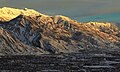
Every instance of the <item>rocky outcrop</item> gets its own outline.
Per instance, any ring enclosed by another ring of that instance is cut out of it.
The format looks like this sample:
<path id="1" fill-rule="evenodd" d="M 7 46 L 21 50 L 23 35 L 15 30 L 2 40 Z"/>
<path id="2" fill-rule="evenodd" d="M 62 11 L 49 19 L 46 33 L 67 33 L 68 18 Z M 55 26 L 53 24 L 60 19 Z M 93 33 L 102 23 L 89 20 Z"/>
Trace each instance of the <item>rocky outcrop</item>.
<path id="1" fill-rule="evenodd" d="M 84 49 L 90 49 L 103 48 L 103 49 L 107 48 L 111 49 L 114 48 L 119 49 L 120 47 L 120 28 L 115 25 L 111 23 L 90 22 L 86 23 L 81 23 L 64 16 L 59 15 L 53 16 L 49 16 L 41 14 L 37 12 L 37 14 L 32 12 L 26 14 L 26 8 L 24 12 L 24 10 L 18 10 L 23 12 L 22 13 L 18 13 L 18 16 L 15 14 L 17 17 L 12 17 L 6 20 L 8 20 L 9 21 L 5 21 L 3 18 L 5 17 L 0 18 L 2 19 L 0 23 L 1 30 L 0 31 L 0 53 L 3 54 L 34 54 L 39 55 L 37 54 L 56 53 L 62 53 L 79 52 L 79 50 Z M 12 14 L 9 13 L 9 15 L 15 15 L 13 10 Z M 10 8 L 10 13 L 12 11 Z M 8 9 L 5 11 L 8 11 L 9 9 L 5 8 Z M 8 12 L 5 12 L 6 16 L 7 15 L 6 13 Z M 15 11 L 17 10 L 19 9 L 15 9 Z M 36 12 L 35 10 L 34 12 Z M 0 13 L 2 13 L 1 11 Z"/>

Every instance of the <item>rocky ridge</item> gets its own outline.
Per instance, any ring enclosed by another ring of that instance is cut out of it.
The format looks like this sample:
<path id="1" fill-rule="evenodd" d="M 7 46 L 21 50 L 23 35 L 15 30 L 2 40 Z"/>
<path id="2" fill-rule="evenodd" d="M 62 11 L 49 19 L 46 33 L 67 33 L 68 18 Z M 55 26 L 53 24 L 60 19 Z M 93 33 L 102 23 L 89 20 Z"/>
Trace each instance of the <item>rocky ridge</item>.
<path id="1" fill-rule="evenodd" d="M 78 52 L 81 50 L 88 49 L 90 50 L 99 48 L 99 49 L 118 50 L 120 47 L 120 31 L 119 27 L 114 24 L 106 22 L 92 22 L 84 23 L 78 22 L 67 17 L 61 15 L 51 16 L 45 15 L 37 12 L 33 10 L 26 9 L 26 8 L 23 10 L 16 9 L 10 8 L 1 8 L 0 11 L 1 16 L 0 17 L 0 28 L 1 26 L 0 33 L 0 53 L 3 55 L 9 54 L 12 55 L 20 54 L 24 55 L 31 54 L 40 55 L 38 54 L 57 53 L 65 53 Z M 3 14 L 4 16 L 1 15 Z"/>

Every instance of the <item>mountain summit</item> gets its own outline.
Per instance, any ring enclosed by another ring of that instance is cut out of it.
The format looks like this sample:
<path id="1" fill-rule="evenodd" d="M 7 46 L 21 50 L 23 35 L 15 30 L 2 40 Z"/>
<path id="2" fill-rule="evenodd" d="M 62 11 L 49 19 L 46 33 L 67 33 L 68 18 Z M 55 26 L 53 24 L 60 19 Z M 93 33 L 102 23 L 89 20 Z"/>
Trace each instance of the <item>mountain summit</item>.
<path id="1" fill-rule="evenodd" d="M 34 10 L 25 8 L 26 9 L 17 9 L 4 7 L 0 9 L 0 33 L 0 54 L 5 55 L 9 55 L 7 54 L 14 55 L 31 55 L 31 54 L 35 55 L 53 53 L 65 53 L 78 52 L 85 49 L 109 49 L 119 49 L 120 47 L 120 31 L 119 27 L 114 24 L 106 22 L 90 22 L 84 23 L 78 22 L 69 18 L 65 16 L 60 15 L 52 16 L 45 15 L 38 12 Z"/>
<path id="2" fill-rule="evenodd" d="M 39 15 L 48 16 L 43 14 L 42 14 L 32 9 L 28 9 L 26 8 L 22 9 L 18 9 L 6 7 L 2 7 L 4 8 L 0 8 L 0 21 L 9 21 L 14 18 L 15 18 L 21 14 L 27 16 L 33 15 L 38 16 Z"/>

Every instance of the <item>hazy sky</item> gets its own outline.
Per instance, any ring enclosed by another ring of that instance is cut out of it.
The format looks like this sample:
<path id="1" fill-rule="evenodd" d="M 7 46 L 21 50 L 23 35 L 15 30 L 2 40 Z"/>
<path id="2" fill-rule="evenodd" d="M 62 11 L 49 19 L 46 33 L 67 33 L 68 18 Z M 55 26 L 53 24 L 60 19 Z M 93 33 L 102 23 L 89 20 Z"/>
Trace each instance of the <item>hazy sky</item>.
<path id="1" fill-rule="evenodd" d="M 48 14 L 49 15 L 53 15 L 60 14 L 68 16 L 74 18 L 74 17 L 89 16 L 98 14 L 103 13 L 119 12 L 120 12 L 120 0 L 0 0 L 0 7 L 9 6 L 9 7 L 22 8 L 32 8 L 42 13 Z"/>

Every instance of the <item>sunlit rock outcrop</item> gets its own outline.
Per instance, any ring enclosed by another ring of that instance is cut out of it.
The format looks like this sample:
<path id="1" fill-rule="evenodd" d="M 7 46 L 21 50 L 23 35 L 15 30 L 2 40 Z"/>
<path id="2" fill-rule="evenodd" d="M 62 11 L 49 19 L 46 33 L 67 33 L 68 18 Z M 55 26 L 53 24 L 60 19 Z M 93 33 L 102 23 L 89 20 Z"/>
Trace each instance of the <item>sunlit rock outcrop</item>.
<path id="1" fill-rule="evenodd" d="M 44 16 L 48 16 L 43 14 L 42 14 L 32 9 L 26 9 L 28 8 L 22 9 L 18 9 L 6 7 L 2 7 L 4 8 L 0 8 L 0 21 L 8 21 L 14 18 L 15 18 L 21 14 L 22 15 L 28 16 L 33 15 L 37 16 L 41 15 Z"/>

